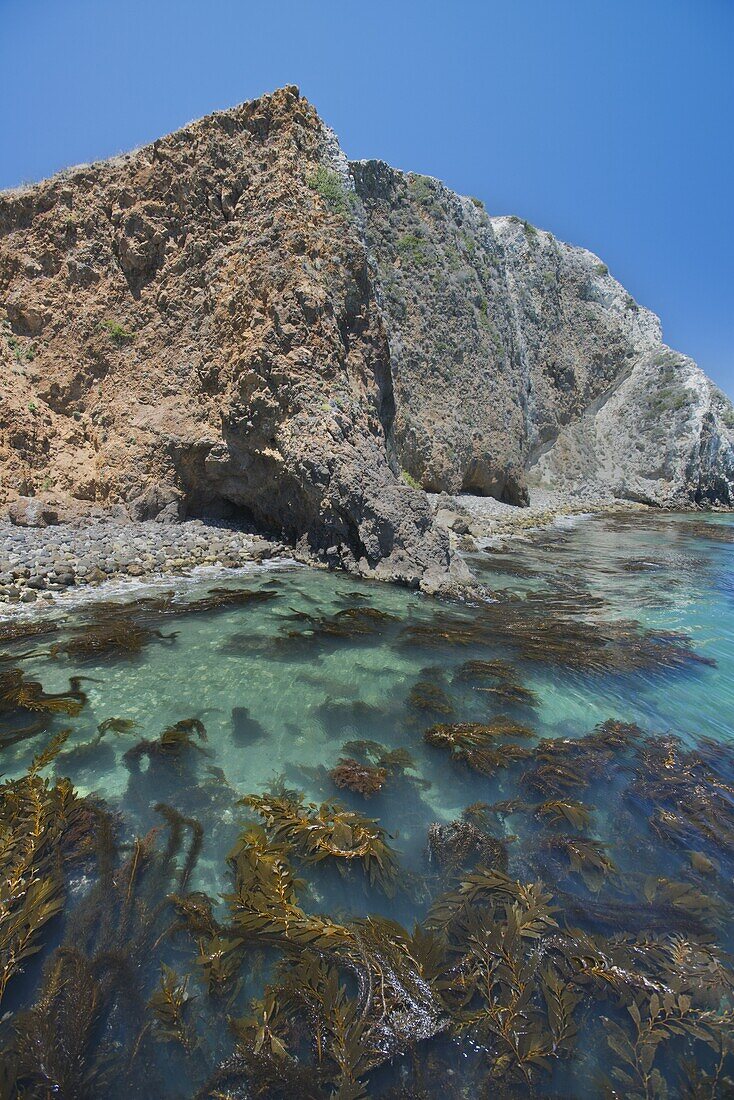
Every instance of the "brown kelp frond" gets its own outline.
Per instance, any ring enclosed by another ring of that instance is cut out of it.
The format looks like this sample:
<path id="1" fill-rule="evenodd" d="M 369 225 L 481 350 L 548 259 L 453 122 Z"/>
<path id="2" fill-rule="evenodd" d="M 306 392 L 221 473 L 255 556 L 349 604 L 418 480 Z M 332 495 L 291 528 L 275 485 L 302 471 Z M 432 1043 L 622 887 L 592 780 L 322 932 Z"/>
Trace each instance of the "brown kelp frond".
<path id="1" fill-rule="evenodd" d="M 93 965 L 80 953 L 70 950 L 58 952 L 52 961 L 41 995 L 32 1009 L 18 1014 L 14 1023 L 14 1039 L 11 1049 L 4 1052 L 12 1076 L 13 1096 L 43 1097 L 59 1096 L 90 1100 L 106 1095 L 113 1079 L 115 1069 L 112 1046 L 101 1033 L 104 1010 L 104 995 Z"/>
<path id="2" fill-rule="evenodd" d="M 487 1049 L 492 1067 L 491 1076 L 509 1086 L 520 1085 L 534 1091 L 539 1071 L 550 1071 L 550 1055 L 562 1055 L 571 1049 L 576 1031 L 574 1012 L 580 999 L 551 968 L 540 968 L 541 954 L 536 945 L 548 931 L 547 925 L 532 929 L 532 935 L 528 936 L 527 913 L 520 904 L 510 904 L 490 913 L 475 909 L 466 911 L 462 929 L 462 947 L 453 978 L 447 989 L 447 997 L 456 1004 L 453 1014 L 455 1032 L 482 1044 Z"/>
<path id="3" fill-rule="evenodd" d="M 110 717 L 99 723 L 97 728 L 100 735 L 104 735 L 110 731 L 117 735 L 131 733 L 136 729 L 140 728 L 140 724 L 132 719 Z"/>
<path id="4" fill-rule="evenodd" d="M 549 795 L 562 796 L 569 792 L 585 788 L 588 784 L 586 777 L 567 765 L 560 763 L 547 763 L 534 768 L 523 775 L 522 782 L 532 790 L 542 795 Z"/>
<path id="5" fill-rule="evenodd" d="M 562 824 L 567 824 L 579 829 L 584 829 L 588 827 L 591 821 L 591 812 L 592 808 L 579 801 L 568 799 L 551 799 L 542 803 L 535 808 L 535 816 L 553 825 Z"/>
<path id="6" fill-rule="evenodd" d="M 6 619 L 0 623 L 0 644 L 11 644 L 31 638 L 46 637 L 58 631 L 58 623 L 51 620 L 35 618 L 36 619 Z"/>
<path id="7" fill-rule="evenodd" d="M 531 750 L 510 742 L 496 742 L 499 737 L 531 738 L 535 736 L 532 730 L 504 716 L 500 716 L 487 724 L 472 723 L 442 724 L 434 725 L 424 732 L 424 740 L 432 746 L 449 750 L 453 760 L 466 764 L 472 769 L 486 775 L 493 775 L 498 769 L 510 767 L 514 763 L 529 758 L 532 754 Z"/>
<path id="8" fill-rule="evenodd" d="M 352 1090 L 369 1070 L 444 1030 L 448 1022 L 434 981 L 441 966 L 439 940 L 434 936 L 411 936 L 403 927 L 385 918 L 371 917 L 349 923 L 354 943 L 334 949 L 327 960 L 312 950 L 302 953 L 294 964 L 287 961 L 281 971 L 282 981 L 278 991 L 285 1010 L 302 1016 L 314 1041 L 314 1054 L 319 1064 L 326 1058 L 331 1064 L 335 1088 Z M 356 983 L 356 997 L 347 997 L 338 976 L 345 971 Z M 348 1090 L 335 1095 L 362 1095 Z"/>
<path id="9" fill-rule="evenodd" d="M 164 803 L 158 803 L 155 807 L 155 811 L 165 818 L 169 826 L 169 842 L 166 855 L 169 859 L 174 857 L 181 849 L 183 841 L 183 834 L 184 828 L 190 830 L 191 836 L 190 844 L 182 870 L 179 882 L 179 890 L 185 890 L 189 879 L 198 861 L 203 843 L 204 830 L 200 822 L 193 818 L 185 816 L 172 807 Z"/>
<path id="10" fill-rule="evenodd" d="M 294 612 L 290 617 L 305 624 L 302 629 L 293 629 L 285 631 L 281 641 L 315 640 L 320 642 L 341 641 L 356 643 L 364 640 L 369 641 L 384 634 L 387 627 L 397 621 L 395 616 L 379 609 L 367 606 L 342 609 L 331 616 L 313 616 L 304 612 Z"/>
<path id="11" fill-rule="evenodd" d="M 459 666 L 454 673 L 453 678 L 454 682 L 479 683 L 489 680 L 512 680 L 515 674 L 513 666 L 509 661 L 498 659 L 479 659 L 466 661 Z"/>
<path id="12" fill-rule="evenodd" d="M 438 715 L 449 715 L 453 713 L 454 708 L 450 698 L 440 684 L 434 681 L 422 679 L 416 682 L 411 689 L 407 701 L 409 708 L 421 712 Z"/>
<path id="13" fill-rule="evenodd" d="M 369 1020 L 365 1019 L 357 999 L 349 997 L 345 986 L 341 981 L 338 967 L 312 952 L 306 952 L 281 970 L 281 982 L 276 990 L 282 1013 L 304 1018 L 313 1031 L 315 1060 L 334 1090 L 332 1096 L 360 1100 L 367 1095 L 362 1080 L 374 1064 L 382 1059 L 371 1043 Z"/>
<path id="14" fill-rule="evenodd" d="M 60 779 L 53 783 L 39 774 L 57 755 L 68 735 L 68 730 L 54 738 L 46 749 L 35 757 L 26 775 L 18 779 L 6 781 L 0 788 L 0 1002 L 10 980 L 23 970 L 25 962 L 41 948 L 45 925 L 63 909 L 65 894 L 63 868 L 65 863 L 87 857 L 93 852 L 91 837 L 96 818 L 89 802 L 79 798 L 68 780 Z"/>
<path id="15" fill-rule="evenodd" d="M 489 821 L 496 807 L 484 802 L 478 801 L 466 807 L 462 812 L 462 819 L 479 827 L 486 826 Z"/>
<path id="16" fill-rule="evenodd" d="M 199 614 L 263 604 L 278 598 L 278 593 L 272 590 L 258 589 L 246 589 L 215 587 L 210 590 L 206 596 L 183 602 L 168 602 L 160 612 L 168 616 Z"/>
<path id="17" fill-rule="evenodd" d="M 669 1047 L 682 1038 L 698 1040 L 718 1051 L 721 1045 L 722 1026 L 730 1028 L 734 1022 L 732 1013 L 716 1014 L 704 1014 L 692 1008 L 690 996 L 668 991 L 661 995 L 654 993 L 647 999 L 632 1000 L 627 1006 L 631 1026 L 623 1026 L 608 1018 L 604 1019 L 608 1045 L 618 1060 L 612 1071 L 612 1078 L 631 1100 L 662 1100 L 669 1095 L 663 1071 Z M 714 1091 L 707 1093 L 712 1097 L 723 1096 L 714 1078 Z M 718 1067 L 723 1068 L 723 1058 Z"/>
<path id="18" fill-rule="evenodd" d="M 474 609 L 472 621 L 453 614 L 436 614 L 432 621 L 404 628 L 398 639 L 399 648 L 447 650 L 469 646 L 506 646 L 522 660 L 543 663 L 590 673 L 625 673 L 683 668 L 698 665 L 715 665 L 714 661 L 695 652 L 690 637 L 679 632 L 645 630 L 638 622 L 584 617 L 596 614 L 603 608 L 603 601 L 574 592 L 565 593 L 544 591 L 527 593 L 524 597 L 496 592 L 493 599 Z"/>
<path id="19" fill-rule="evenodd" d="M 725 917 L 725 910 L 721 902 L 688 883 L 649 876 L 644 883 L 644 894 L 647 901 L 652 905 L 668 906 L 694 919 L 697 925 L 704 928 L 718 925 Z"/>
<path id="20" fill-rule="evenodd" d="M 458 820 L 447 823 L 435 822 L 428 827 L 428 851 L 430 861 L 434 863 L 440 871 L 450 873 L 460 870 L 466 870 L 480 865 L 507 871 L 508 861 L 507 851 L 504 842 L 482 830 L 477 825 L 465 820 Z"/>
<path id="21" fill-rule="evenodd" d="M 524 912 L 532 914 L 532 920 L 523 925 L 523 934 L 531 938 L 551 928 L 556 928 L 557 924 L 552 915 L 556 910 L 550 905 L 553 896 L 544 891 L 542 884 L 523 884 L 515 880 L 499 869 L 480 868 L 470 874 L 463 875 L 455 888 L 441 896 L 432 907 L 428 919 L 429 928 L 449 925 L 458 918 L 462 919 L 472 907 L 489 905 L 495 908 L 500 907 L 504 910 L 518 905 Z"/>
<path id="22" fill-rule="evenodd" d="M 295 799 L 287 797 L 253 795 L 241 800 L 262 817 L 275 841 L 291 847 L 307 862 L 319 862 L 325 859 L 333 859 L 340 868 L 347 866 L 356 860 L 362 864 L 371 884 L 377 884 L 388 894 L 394 893 L 398 869 L 395 853 L 387 841 L 387 834 L 377 822 L 354 811 L 347 810 L 337 803 L 303 804 L 302 795 Z"/>
<path id="23" fill-rule="evenodd" d="M 522 783 L 540 795 L 561 797 L 572 790 L 586 788 L 590 782 L 606 772 L 616 753 L 622 752 L 632 744 L 639 731 L 637 727 L 611 721 L 600 726 L 592 733 L 580 738 L 566 738 L 544 739 L 538 742 L 533 752 L 533 759 L 536 766 L 523 775 Z"/>
<path id="24" fill-rule="evenodd" d="M 142 1074 L 146 1093 L 161 1095 L 161 1082 L 150 1060 L 150 1027 L 146 1025 L 146 988 L 149 964 L 168 923 L 166 896 L 176 872 L 174 853 L 158 851 L 155 831 L 133 842 L 127 861 L 112 866 L 113 853 L 98 860 L 99 876 L 68 914 L 64 943 L 47 962 L 40 994 L 34 1006 L 18 1018 L 17 1034 L 8 1054 L 18 1081 L 32 1090 L 29 1095 L 54 1095 L 96 1099 L 115 1090 L 132 1095 L 143 1095 Z"/>
<path id="25" fill-rule="evenodd" d="M 40 682 L 26 680 L 21 670 L 16 668 L 0 672 L 0 713 L 7 714 L 16 711 L 39 712 L 51 714 L 61 713 L 75 717 L 82 709 L 86 701 L 86 696 L 79 688 L 80 679 L 75 677 L 70 679 L 70 686 L 68 692 L 52 693 L 45 693 Z"/>
<path id="26" fill-rule="evenodd" d="M 143 739 L 124 753 L 123 760 L 129 766 L 135 767 L 143 756 L 156 760 L 178 762 L 187 750 L 194 750 L 201 753 L 205 752 L 194 737 L 206 742 L 207 736 L 205 727 L 199 718 L 188 718 L 179 721 L 165 728 L 156 740 Z"/>
<path id="27" fill-rule="evenodd" d="M 232 915 L 233 935 L 239 937 L 239 942 L 256 937 L 277 943 L 288 943 L 326 947 L 334 941 L 342 943 L 352 940 L 348 932 L 341 926 L 331 921 L 317 917 L 307 916 L 298 903 L 298 888 L 301 884 L 292 871 L 285 847 L 270 840 L 263 829 L 253 826 L 244 830 L 228 858 L 235 874 L 235 890 L 224 896 Z"/>
<path id="28" fill-rule="evenodd" d="M 505 705 L 534 708 L 538 702 L 538 695 L 519 681 L 516 671 L 510 663 L 500 659 L 492 660 L 473 660 L 465 662 L 454 673 L 453 682 L 469 683 L 477 690 L 485 693 Z"/>
<path id="29" fill-rule="evenodd" d="M 667 737 L 660 739 L 647 738 L 640 746 L 634 780 L 628 792 L 628 797 L 649 807 L 651 827 L 660 840 L 667 844 L 688 848 L 710 845 L 724 853 L 734 854 L 734 822 L 731 811 L 734 785 L 724 780 L 696 750 L 686 752 L 678 738 Z"/>
<path id="30" fill-rule="evenodd" d="M 192 1004 L 194 999 L 188 991 L 188 977 L 180 981 L 174 969 L 162 963 L 160 984 L 149 1000 L 149 1008 L 154 1018 L 154 1036 L 162 1042 L 179 1044 L 187 1054 L 191 1054 L 198 1044 L 195 1028 L 190 1018 Z"/>
<path id="31" fill-rule="evenodd" d="M 424 740 L 435 747 L 468 749 L 491 747 L 498 737 L 532 738 L 536 735 L 531 728 L 504 716 L 499 716 L 486 723 L 469 723 L 439 724 L 432 726 L 424 732 Z"/>
<path id="32" fill-rule="evenodd" d="M 342 752 L 346 755 L 380 768 L 384 768 L 390 774 L 403 772 L 409 770 L 415 770 L 415 762 L 409 751 L 403 747 L 390 749 L 380 743 L 370 740 L 353 740 L 345 743 L 342 747 Z"/>
<path id="33" fill-rule="evenodd" d="M 544 839 L 542 843 L 544 848 L 560 855 L 567 861 L 571 872 L 578 875 L 591 892 L 598 893 L 607 877 L 617 873 L 616 865 L 606 853 L 606 846 L 598 840 L 581 837 L 559 836 L 554 835 Z"/>
<path id="34" fill-rule="evenodd" d="M 90 661 L 103 657 L 108 660 L 129 658 L 138 655 L 145 646 L 156 640 L 172 643 L 177 636 L 176 632 L 164 634 L 160 631 L 143 626 L 130 617 L 94 619 L 78 629 L 65 641 L 53 644 L 49 651 L 52 659 L 61 654 L 79 661 Z"/>
<path id="35" fill-rule="evenodd" d="M 386 768 L 369 765 L 347 757 L 340 757 L 336 766 L 329 771 L 329 777 L 338 788 L 345 788 L 367 797 L 381 790 L 389 776 Z"/>
<path id="36" fill-rule="evenodd" d="M 404 628 L 400 633 L 398 644 L 400 649 L 432 649 L 461 648 L 484 643 L 489 640 L 482 624 L 447 615 L 439 618 L 430 623 L 415 624 Z"/>
<path id="37" fill-rule="evenodd" d="M 239 1035 L 236 1052 L 219 1064 L 206 1083 L 195 1095 L 194 1100 L 238 1100 L 244 1098 L 255 1100 L 291 1100 L 296 1097 L 300 1100 L 324 1100 L 324 1081 L 316 1068 L 302 1065 L 294 1059 L 273 1054 L 263 1044 L 257 1050 L 249 1035 Z"/>
<path id="38" fill-rule="evenodd" d="M 406 775 L 407 772 L 415 769 L 415 763 L 409 751 L 403 748 L 389 749 L 377 742 L 369 740 L 357 740 L 344 743 L 342 751 L 345 755 L 340 758 L 336 767 L 329 772 L 329 776 L 337 786 L 349 789 L 366 797 L 381 790 L 390 777 L 400 777 L 420 787 L 430 787 L 430 783 L 414 775 Z"/>

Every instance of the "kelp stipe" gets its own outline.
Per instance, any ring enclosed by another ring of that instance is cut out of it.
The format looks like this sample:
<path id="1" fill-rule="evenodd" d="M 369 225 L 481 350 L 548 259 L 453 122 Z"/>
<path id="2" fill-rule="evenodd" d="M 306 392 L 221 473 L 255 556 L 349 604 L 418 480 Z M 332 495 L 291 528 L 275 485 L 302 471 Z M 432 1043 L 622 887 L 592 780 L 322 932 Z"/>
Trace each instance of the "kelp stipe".
<path id="1" fill-rule="evenodd" d="M 191 834 L 191 842 L 182 868 L 178 885 L 179 890 L 185 890 L 199 858 L 203 844 L 204 832 L 202 825 L 198 820 L 185 816 L 169 805 L 159 802 L 155 807 L 155 811 L 165 818 L 169 826 L 169 841 L 165 858 L 172 859 L 181 849 L 183 841 L 183 829 L 189 829 Z"/>

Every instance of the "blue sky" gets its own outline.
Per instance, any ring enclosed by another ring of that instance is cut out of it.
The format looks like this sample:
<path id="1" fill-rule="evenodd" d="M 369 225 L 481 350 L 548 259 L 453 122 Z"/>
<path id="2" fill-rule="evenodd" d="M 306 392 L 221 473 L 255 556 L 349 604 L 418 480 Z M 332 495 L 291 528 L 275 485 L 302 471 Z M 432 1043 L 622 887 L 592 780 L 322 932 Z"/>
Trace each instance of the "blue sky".
<path id="1" fill-rule="evenodd" d="M 0 188 L 40 178 L 73 163 L 97 159 L 142 144 L 195 118 L 289 83 L 297 83 L 337 133 L 352 158 L 377 156 L 401 167 L 438 176 L 460 192 L 481 196 L 491 213 L 514 213 L 598 253 L 637 299 L 661 315 L 667 342 L 697 359 L 730 395 L 734 395 L 734 7 L 732 0 L 404 0 L 362 2 L 314 0 L 0 0 Z"/>

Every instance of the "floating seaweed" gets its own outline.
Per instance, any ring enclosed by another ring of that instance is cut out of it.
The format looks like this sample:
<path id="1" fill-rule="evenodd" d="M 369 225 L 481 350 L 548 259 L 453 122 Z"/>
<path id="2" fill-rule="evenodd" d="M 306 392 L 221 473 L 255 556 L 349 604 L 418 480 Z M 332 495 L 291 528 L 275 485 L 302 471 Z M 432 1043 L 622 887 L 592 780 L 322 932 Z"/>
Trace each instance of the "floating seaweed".
<path id="1" fill-rule="evenodd" d="M 424 740 L 432 746 L 449 750 L 454 761 L 465 763 L 474 770 L 486 775 L 491 775 L 499 769 L 508 767 L 519 761 L 528 759 L 532 754 L 532 750 L 508 741 L 498 742 L 499 737 L 530 738 L 535 736 L 531 729 L 504 716 L 499 716 L 488 724 L 472 723 L 444 724 L 434 725 L 424 732 Z"/>
<path id="2" fill-rule="evenodd" d="M 48 637 L 58 631 L 58 623 L 49 619 L 38 618 L 34 619 L 7 619 L 0 622 L 0 644 L 12 644 L 32 638 Z"/>
<path id="3" fill-rule="evenodd" d="M 102 656 L 108 659 L 128 658 L 139 654 L 145 646 L 156 640 L 172 644 L 177 636 L 177 632 L 165 634 L 161 631 L 140 625 L 133 620 L 122 617 L 114 618 L 93 620 L 86 624 L 65 641 L 52 644 L 49 651 L 51 657 L 56 658 L 61 654 L 79 661 L 95 660 Z"/>
<path id="4" fill-rule="evenodd" d="M 593 597 L 582 599 L 579 593 L 532 593 L 523 597 L 500 595 L 474 609 L 474 618 L 470 621 L 458 615 L 435 616 L 433 622 L 411 625 L 401 631 L 397 645 L 402 649 L 446 649 L 505 645 L 521 659 L 591 673 L 624 673 L 684 668 L 698 665 L 715 666 L 715 661 L 696 652 L 689 636 L 679 632 L 646 630 L 635 621 L 603 619 L 591 620 L 580 616 L 602 609 L 603 602 Z"/>
<path id="5" fill-rule="evenodd" d="M 367 606 L 359 606 L 342 609 L 331 616 L 314 616 L 306 612 L 291 610 L 291 618 L 304 624 L 301 629 L 285 630 L 282 641 L 299 641 L 309 640 L 321 642 L 330 641 L 345 641 L 356 643 L 381 636 L 389 625 L 397 621 L 395 616 L 379 609 Z"/>
<path id="6" fill-rule="evenodd" d="M 329 777 L 338 788 L 345 788 L 367 797 L 380 791 L 388 778 L 388 772 L 386 768 L 363 763 L 348 757 L 340 757 L 336 766 L 329 771 Z"/>
<path id="7" fill-rule="evenodd" d="M 453 678 L 455 682 L 472 684 L 477 690 L 492 696 L 503 704 L 535 708 L 538 701 L 537 694 L 519 682 L 515 669 L 510 663 L 500 659 L 491 660 L 473 660 L 465 662 L 456 670 Z"/>
<path id="8" fill-rule="evenodd" d="M 382 789 L 390 777 L 399 777 L 423 788 L 430 787 L 430 783 L 414 775 L 405 774 L 415 768 L 414 760 L 405 748 L 389 749 L 377 742 L 369 740 L 358 740 L 345 743 L 342 750 L 345 755 L 340 758 L 336 767 L 328 773 L 329 777 L 338 787 L 345 788 L 368 797 Z"/>
<path id="9" fill-rule="evenodd" d="M 507 871 L 508 857 L 504 842 L 484 831 L 470 820 L 456 820 L 448 823 L 431 823 L 428 832 L 428 846 L 429 858 L 442 872 L 452 872 L 469 869 L 479 865 Z"/>
<path id="10" fill-rule="evenodd" d="M 432 680 L 423 679 L 416 682 L 411 689 L 407 700 L 408 706 L 414 710 L 434 715 L 449 715 L 453 713 L 454 708 L 450 698 L 440 684 Z"/>
<path id="11" fill-rule="evenodd" d="M 39 682 L 26 679 L 21 669 L 11 669 L 0 673 L 0 713 L 6 714 L 15 710 L 75 716 L 81 711 L 86 701 L 86 696 L 80 687 L 82 677 L 70 677 L 68 692 L 46 693 Z"/>
<path id="12" fill-rule="evenodd" d="M 377 884 L 389 895 L 395 892 L 398 867 L 395 855 L 387 840 L 387 833 L 377 822 L 354 811 L 348 810 L 336 803 L 304 804 L 302 796 L 250 795 L 242 801 L 262 817 L 276 844 L 282 842 L 296 851 L 306 861 L 314 864 L 330 858 L 342 870 L 355 861 L 361 863 L 371 884 Z"/>

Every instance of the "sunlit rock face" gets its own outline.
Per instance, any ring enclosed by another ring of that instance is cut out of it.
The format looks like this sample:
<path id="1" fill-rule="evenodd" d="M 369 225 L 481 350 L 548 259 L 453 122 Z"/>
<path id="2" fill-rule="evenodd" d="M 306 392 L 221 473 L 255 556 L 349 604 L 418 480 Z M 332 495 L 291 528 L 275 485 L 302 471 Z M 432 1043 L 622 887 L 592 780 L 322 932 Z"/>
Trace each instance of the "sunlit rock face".
<path id="1" fill-rule="evenodd" d="M 234 514 L 357 572 L 419 583 L 446 575 L 448 542 L 414 481 L 427 490 L 472 493 L 523 505 L 530 485 L 596 485 L 603 493 L 661 504 L 730 503 L 734 473 L 731 405 L 690 361 L 663 348 L 657 319 L 634 303 L 596 257 L 513 218 L 490 218 L 478 201 L 459 197 L 434 180 L 397 171 L 379 162 L 348 163 L 334 135 L 293 86 L 206 118 L 128 155 L 70 170 L 47 181 L 0 195 L 0 500 L 37 496 L 49 507 L 113 507 L 134 519 L 174 520 L 201 513 Z"/>
<path id="2" fill-rule="evenodd" d="M 435 179 L 396 170 L 376 160 L 351 165 L 365 213 L 365 234 L 380 288 L 379 299 L 387 320 L 396 408 L 395 441 L 400 462 L 426 489 L 453 493 L 464 491 L 523 504 L 529 483 L 558 489 L 580 485 L 597 487 L 601 494 L 664 505 L 732 502 L 734 480 L 733 413 L 731 403 L 690 360 L 663 345 L 659 319 L 637 304 L 593 253 L 569 245 L 515 217 L 489 217 L 479 200 L 458 196 Z"/>

